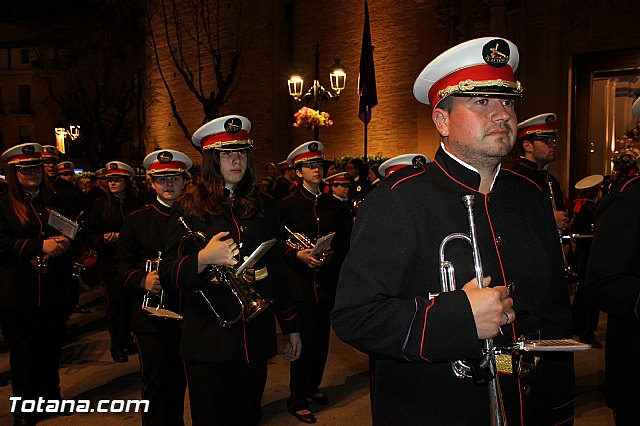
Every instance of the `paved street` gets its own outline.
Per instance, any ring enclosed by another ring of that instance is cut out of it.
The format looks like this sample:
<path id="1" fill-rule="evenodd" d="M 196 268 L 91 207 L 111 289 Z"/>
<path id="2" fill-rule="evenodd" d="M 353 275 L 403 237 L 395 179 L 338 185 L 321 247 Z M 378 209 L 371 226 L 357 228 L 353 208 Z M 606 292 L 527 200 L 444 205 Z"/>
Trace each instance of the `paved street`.
<path id="1" fill-rule="evenodd" d="M 106 330 L 104 294 L 99 288 L 82 292 L 82 302 L 90 305 L 93 312 L 87 315 L 74 314 L 69 323 L 70 332 L 79 339 L 63 349 L 61 376 L 63 398 L 89 400 L 95 405 L 100 399 L 127 400 L 139 398 L 141 385 L 138 373 L 138 360 L 136 356 L 131 357 L 128 363 L 119 364 L 112 361 L 109 352 L 109 338 Z M 332 336 L 329 358 L 322 390 L 329 396 L 330 403 L 326 408 L 311 405 L 320 425 L 371 425 L 368 392 L 367 357 Z M 603 381 L 602 369 L 604 353 L 603 348 L 577 354 L 577 399 L 576 426 L 594 425 L 603 426 L 614 425 L 609 410 L 605 407 L 600 389 Z M 281 426 L 302 424 L 285 411 L 285 400 L 288 394 L 288 365 L 279 355 L 271 361 L 268 380 L 263 402 L 263 424 Z M 38 425 L 141 425 L 140 417 L 134 413 L 78 413 L 68 417 L 52 416 L 41 421 Z M 8 386 L 0 388 L 0 426 L 11 425 L 10 402 L 11 390 Z M 0 339 L 0 376 L 7 378 L 9 369 L 7 348 Z M 188 398 L 185 405 L 187 424 L 190 424 Z M 601 321 L 601 330 L 597 336 L 602 342 L 604 321 Z"/>

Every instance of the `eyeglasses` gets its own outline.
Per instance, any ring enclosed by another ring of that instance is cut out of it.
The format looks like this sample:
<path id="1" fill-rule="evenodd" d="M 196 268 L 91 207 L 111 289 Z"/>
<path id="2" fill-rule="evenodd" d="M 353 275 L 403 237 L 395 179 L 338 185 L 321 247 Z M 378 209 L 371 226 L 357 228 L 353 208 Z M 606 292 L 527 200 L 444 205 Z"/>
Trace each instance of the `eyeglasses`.
<path id="1" fill-rule="evenodd" d="M 302 164 L 303 169 L 304 168 L 313 169 L 319 169 L 323 167 L 322 163 L 321 163 L 315 162 L 317 163 L 306 163 Z"/>
<path id="2" fill-rule="evenodd" d="M 549 137 L 542 137 L 533 139 L 535 141 L 541 142 L 547 145 L 557 144 L 558 141 L 557 138 Z"/>
<path id="3" fill-rule="evenodd" d="M 18 166 L 20 165 L 16 166 L 16 171 L 21 174 L 24 175 L 28 175 L 38 173 L 42 173 L 43 171 L 42 167 L 40 165 L 30 166 Z"/>
<path id="4" fill-rule="evenodd" d="M 156 183 L 160 183 L 158 184 L 164 185 L 168 183 L 176 183 L 180 181 L 181 176 L 175 176 L 162 176 L 154 177 L 153 180 Z"/>
<path id="5" fill-rule="evenodd" d="M 337 184 L 332 185 L 335 186 L 346 188 L 348 188 L 351 186 L 347 183 L 339 183 Z"/>
<path id="6" fill-rule="evenodd" d="M 120 182 L 124 181 L 124 177 L 108 177 L 107 180 L 110 183 Z"/>

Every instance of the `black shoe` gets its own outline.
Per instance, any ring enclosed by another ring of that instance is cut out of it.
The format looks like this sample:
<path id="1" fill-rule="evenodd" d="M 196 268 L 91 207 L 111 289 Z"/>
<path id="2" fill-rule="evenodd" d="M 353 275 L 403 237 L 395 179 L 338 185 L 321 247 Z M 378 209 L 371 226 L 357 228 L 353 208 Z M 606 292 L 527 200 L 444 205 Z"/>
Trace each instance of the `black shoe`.
<path id="1" fill-rule="evenodd" d="M 289 413 L 293 415 L 293 416 L 297 418 L 299 421 L 304 423 L 311 424 L 317 423 L 317 420 L 315 416 L 308 410 L 302 409 L 304 410 L 293 411 Z M 308 413 L 301 413 L 303 412 L 307 411 L 306 412 Z"/>
<path id="2" fill-rule="evenodd" d="M 31 426 L 35 424 L 30 416 L 23 414 L 19 414 L 14 417 L 14 420 L 13 425 L 16 426 Z"/>
<path id="3" fill-rule="evenodd" d="M 309 399 L 315 402 L 320 405 L 325 405 L 329 403 L 328 398 L 324 393 L 320 392 L 317 392 L 307 397 Z"/>
<path id="4" fill-rule="evenodd" d="M 128 358 L 127 354 L 123 351 L 118 351 L 120 352 L 112 353 L 112 357 L 113 361 L 120 363 L 128 362 Z"/>

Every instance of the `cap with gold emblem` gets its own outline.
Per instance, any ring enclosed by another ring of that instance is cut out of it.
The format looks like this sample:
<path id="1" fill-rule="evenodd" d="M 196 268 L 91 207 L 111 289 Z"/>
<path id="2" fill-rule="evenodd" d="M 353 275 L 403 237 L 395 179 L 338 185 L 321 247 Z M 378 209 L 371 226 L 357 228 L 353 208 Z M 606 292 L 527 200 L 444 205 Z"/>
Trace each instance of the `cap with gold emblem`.
<path id="1" fill-rule="evenodd" d="M 350 180 L 347 172 L 339 172 L 327 177 L 323 180 L 323 182 L 329 185 L 345 184 L 349 184 Z"/>
<path id="2" fill-rule="evenodd" d="M 131 177 L 135 176 L 135 171 L 130 166 L 123 162 L 117 161 L 112 161 L 106 164 L 107 177 L 116 176 L 120 176 Z"/>
<path id="3" fill-rule="evenodd" d="M 209 149 L 214 149 L 222 151 L 229 150 L 243 150 L 252 148 L 254 142 L 248 137 L 251 129 L 251 122 L 245 117 L 237 115 L 227 115 L 229 116 L 220 117 L 213 120 L 200 127 L 192 136 L 192 143 L 202 151 Z"/>
<path id="4" fill-rule="evenodd" d="M 456 96 L 496 96 L 517 97 L 522 96 L 523 90 L 521 83 L 515 79 L 514 73 L 519 63 L 519 53 L 516 45 L 506 39 L 494 37 L 484 37 L 462 43 L 444 52 L 437 57 L 424 68 L 414 83 L 414 95 L 419 102 L 430 105 L 434 108 L 445 98 L 451 95 Z"/>
<path id="5" fill-rule="evenodd" d="M 42 146 L 42 157 L 43 161 L 57 161 L 59 157 L 59 152 L 57 148 L 55 146 L 51 145 L 46 145 Z"/>
<path id="6" fill-rule="evenodd" d="M 518 141 L 522 141 L 528 139 L 532 139 L 536 137 L 558 137 L 558 131 L 555 126 L 556 120 L 556 115 L 553 113 L 544 113 L 528 119 L 518 124 L 517 129 L 518 129 L 517 138 Z"/>
<path id="7" fill-rule="evenodd" d="M 402 168 L 409 166 L 420 167 L 432 161 L 427 155 L 414 153 L 412 154 L 403 154 L 387 160 L 380 165 L 378 169 L 378 173 L 380 176 L 387 177 L 392 173 Z"/>
<path id="8" fill-rule="evenodd" d="M 105 168 L 100 168 L 95 171 L 95 175 L 97 179 L 106 179 L 107 173 L 107 169 Z"/>
<path id="9" fill-rule="evenodd" d="M 287 162 L 291 167 L 295 167 L 298 163 L 310 163 L 321 162 L 324 158 L 323 154 L 324 148 L 322 143 L 318 141 L 309 141 L 300 145 L 289 154 L 287 158 Z"/>
<path id="10" fill-rule="evenodd" d="M 74 173 L 74 170 L 75 166 L 73 162 L 69 161 L 64 161 L 57 164 L 57 171 L 59 174 L 70 173 Z"/>
<path id="11" fill-rule="evenodd" d="M 179 151 L 168 149 L 155 151 L 146 156 L 143 162 L 144 168 L 148 171 L 148 175 L 153 176 L 172 176 L 186 173 L 192 167 L 192 161 L 187 155 Z"/>
<path id="12" fill-rule="evenodd" d="M 2 154 L 2 158 L 10 165 L 36 165 L 42 163 L 42 146 L 37 143 L 24 143 L 8 149 Z"/>

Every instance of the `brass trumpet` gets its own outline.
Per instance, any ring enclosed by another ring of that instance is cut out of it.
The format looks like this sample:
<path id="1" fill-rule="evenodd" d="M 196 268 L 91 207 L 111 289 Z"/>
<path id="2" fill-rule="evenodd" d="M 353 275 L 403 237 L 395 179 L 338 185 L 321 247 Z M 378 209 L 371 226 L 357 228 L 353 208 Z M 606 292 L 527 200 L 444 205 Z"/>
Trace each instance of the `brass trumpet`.
<path id="1" fill-rule="evenodd" d="M 210 265 L 207 272 L 210 282 L 225 284 L 236 298 L 240 306 L 239 312 L 234 318 L 227 320 L 221 317 L 203 291 L 199 289 L 196 291 L 203 299 L 215 316 L 222 327 L 227 328 L 243 319 L 248 322 L 267 309 L 273 302 L 273 300 L 263 298 L 253 287 L 247 280 L 245 276 L 246 272 L 238 275 L 236 270 L 233 266 L 214 265 Z M 195 240 L 200 249 L 204 248 L 210 239 L 202 231 L 193 231 L 187 224 L 183 217 L 179 217 L 179 221 L 188 232 L 180 239 L 178 250 L 178 257 L 182 256 L 187 241 L 191 240 Z"/>
<path id="2" fill-rule="evenodd" d="M 564 250 L 563 235 L 563 230 L 558 230 L 559 239 L 561 251 L 565 274 L 567 278 L 570 283 L 574 283 L 578 280 L 577 273 L 572 270 L 569 264 L 566 254 Z M 557 211 L 557 208 L 554 196 L 553 185 L 552 181 L 548 181 L 549 195 L 553 211 Z"/>
<path id="3" fill-rule="evenodd" d="M 475 274 L 479 287 L 483 288 L 483 272 L 481 259 L 476 236 L 476 229 L 473 212 L 473 205 L 475 201 L 475 195 L 465 195 L 462 200 L 467 210 L 469 226 L 469 235 L 462 233 L 449 234 L 441 242 L 439 250 L 440 264 L 440 279 L 442 292 L 455 291 L 455 271 L 453 263 L 445 259 L 445 248 L 447 243 L 456 239 L 461 239 L 468 242 L 472 249 Z M 479 363 L 481 370 L 488 369 L 489 375 L 490 424 L 494 426 L 506 426 L 507 424 L 503 401 L 498 376 L 495 354 L 495 350 L 492 339 L 485 339 L 483 343 L 484 356 Z M 457 378 L 473 377 L 471 362 L 464 360 L 451 361 L 453 373 Z M 486 378 L 484 377 L 474 377 L 475 382 L 482 383 Z M 430 300 L 440 293 L 429 293 Z"/>
<path id="4" fill-rule="evenodd" d="M 285 241 L 286 245 L 297 251 L 314 248 L 314 244 L 309 237 L 301 233 L 291 231 L 286 225 L 285 230 L 287 231 L 288 237 Z M 331 249 L 328 249 L 314 256 L 320 261 L 324 262 L 330 258 L 333 254 Z"/>
<path id="5" fill-rule="evenodd" d="M 149 291 L 143 296 L 142 309 L 152 315 L 164 318 L 182 320 L 182 316 L 170 310 L 165 308 L 164 289 L 161 289 L 158 297 L 153 293 Z M 156 259 L 146 260 L 145 265 L 145 273 L 153 272 L 158 270 L 161 260 L 161 252 L 159 251 Z M 153 299 L 159 297 L 159 300 L 155 307 L 151 305 Z"/>

